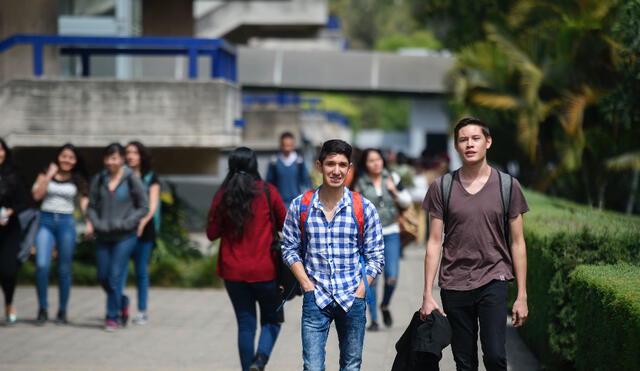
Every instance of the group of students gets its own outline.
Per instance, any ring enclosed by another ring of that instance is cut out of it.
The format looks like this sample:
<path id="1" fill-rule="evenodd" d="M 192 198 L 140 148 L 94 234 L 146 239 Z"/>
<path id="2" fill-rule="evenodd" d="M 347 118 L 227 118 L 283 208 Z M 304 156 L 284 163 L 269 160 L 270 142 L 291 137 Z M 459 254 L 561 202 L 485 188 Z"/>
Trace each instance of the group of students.
<path id="1" fill-rule="evenodd" d="M 158 178 L 152 170 L 150 152 L 141 142 L 133 141 L 124 146 L 113 142 L 103 150 L 103 169 L 89 181 L 81 154 L 73 144 L 66 144 L 60 147 L 48 167 L 38 175 L 32 187 L 30 197 L 12 161 L 12 152 L 4 141 L 0 138 L 0 208 L 7 217 L 0 220 L 0 274 L 5 300 L 6 320 L 9 324 L 17 322 L 17 315 L 13 300 L 18 270 L 22 259 L 25 239 L 29 239 L 22 216 L 38 205 L 34 228 L 33 240 L 35 247 L 36 275 L 35 279 L 38 299 L 37 323 L 43 325 L 48 321 L 48 279 L 54 248 L 57 253 L 57 262 L 59 294 L 58 309 L 55 321 L 59 324 L 68 324 L 67 307 L 71 291 L 73 254 L 76 244 L 76 214 L 83 216 L 86 225 L 85 238 L 94 239 L 98 280 L 107 295 L 105 329 L 112 330 L 125 325 L 129 318 L 129 299 L 122 294 L 127 280 L 129 259 L 134 258 L 138 296 L 138 314 L 132 321 L 141 325 L 147 322 L 147 304 L 149 280 L 147 270 L 157 231 L 160 188 Z"/>
<path id="2" fill-rule="evenodd" d="M 385 272 L 384 298 L 380 307 L 386 325 L 391 326 L 390 302 L 398 277 L 399 251 L 397 209 L 409 202 L 398 177 L 386 169 L 383 156 L 378 150 L 366 150 L 358 164 L 352 190 L 345 185 L 352 168 L 352 146 L 341 140 L 325 141 L 314 164 L 323 181 L 317 189 L 305 189 L 305 184 L 289 185 L 282 197 L 278 187 L 283 180 L 306 181 L 305 169 L 294 153 L 290 134 L 281 137 L 281 148 L 286 147 L 270 167 L 269 182 L 262 181 L 255 152 L 243 146 L 230 152 L 228 173 L 212 201 L 206 230 L 209 240 L 221 239 L 216 269 L 224 284 L 234 309 L 238 326 L 237 340 L 242 370 L 264 371 L 283 322 L 281 298 L 277 291 L 278 259 L 282 260 L 294 275 L 303 294 L 301 328 L 304 370 L 324 370 L 325 347 L 331 323 L 335 323 L 340 345 L 340 371 L 360 370 L 365 333 L 367 305 L 371 312 L 370 330 L 376 330 L 375 278 Z M 454 128 L 454 144 L 464 166 L 432 182 L 422 205 L 429 213 L 429 229 L 421 306 L 414 316 L 426 322 L 438 313 L 447 318 L 452 331 L 451 346 L 458 370 L 478 370 L 477 339 L 479 327 L 485 366 L 488 370 L 506 370 L 506 335 L 507 281 L 517 280 L 517 296 L 512 309 L 513 325 L 522 326 L 528 315 L 526 284 L 526 248 L 523 236 L 523 217 L 528 207 L 517 180 L 488 166 L 486 154 L 493 142 L 487 125 L 476 118 L 464 118 Z M 129 258 L 135 255 L 138 280 L 140 323 L 146 321 L 147 264 L 153 244 L 155 210 L 158 206 L 159 185 L 156 177 L 150 172 L 148 152 L 140 143 L 132 142 L 125 148 L 115 142 L 104 149 L 104 169 L 87 184 L 83 175 L 79 154 L 71 144 L 62 147 L 48 170 L 39 175 L 32 189 L 35 200 L 42 200 L 36 243 L 37 276 L 40 307 L 38 319 L 47 320 L 46 277 L 54 242 L 59 250 L 60 297 L 58 320 L 65 323 L 70 282 L 70 260 L 75 243 L 74 200 L 79 197 L 89 236 L 95 237 L 99 281 L 107 294 L 106 330 L 118 329 L 128 317 L 126 298 L 122 295 Z M 15 311 L 11 303 L 19 261 L 16 257 L 21 234 L 18 216 L 30 204 L 11 162 L 11 151 L 0 139 L 0 277 L 5 295 L 8 322 L 15 321 Z M 433 288 L 439 265 L 442 308 L 433 296 Z M 257 304 L 260 311 L 260 335 L 256 346 Z M 282 231 L 282 238 L 275 238 L 273 231 Z"/>
<path id="3" fill-rule="evenodd" d="M 229 172 L 212 201 L 207 227 L 209 240 L 221 239 L 217 271 L 223 280 L 235 312 L 238 326 L 238 346 L 242 370 L 259 371 L 265 369 L 281 327 L 282 316 L 278 315 L 282 307 L 276 288 L 278 259 L 282 259 L 294 275 L 303 294 L 301 326 L 303 369 L 307 371 L 325 370 L 325 347 L 331 323 L 335 323 L 340 349 L 339 367 L 340 371 L 353 371 L 361 368 L 366 322 L 366 307 L 371 311 L 370 330 L 376 330 L 375 278 L 385 272 L 385 290 L 381 308 L 385 324 L 392 324 L 389 305 L 397 280 L 399 253 L 397 209 L 408 202 L 398 177 L 386 169 L 383 156 L 378 150 L 366 150 L 357 166 L 352 192 L 345 184 L 352 169 L 352 146 L 341 140 L 329 140 L 323 144 L 315 164 L 323 182 L 317 189 L 305 190 L 301 185 L 285 188 L 298 193 L 284 202 L 275 185 L 261 180 L 255 152 L 245 147 L 234 149 L 229 158 Z M 517 279 L 517 296 L 512 308 L 512 320 L 515 327 L 523 325 L 528 315 L 526 284 L 526 254 L 522 214 L 529 210 L 517 179 L 488 166 L 486 155 L 492 143 L 488 125 L 476 118 L 464 118 L 454 128 L 455 147 L 464 165 L 460 169 L 442 176 L 430 185 L 422 205 L 429 213 L 429 235 L 425 257 L 424 290 L 414 318 L 431 324 L 444 321 L 450 326 L 452 351 L 458 370 L 478 370 L 477 345 L 478 328 L 487 370 L 506 370 L 506 344 L 507 281 Z M 286 179 L 304 179 L 296 171 L 306 171 L 289 149 L 272 160 L 268 178 L 273 180 L 279 172 L 288 175 Z M 433 287 L 439 264 L 442 307 L 433 297 Z M 420 369 L 438 369 L 441 348 L 437 348 L 432 362 Z M 394 370 L 417 369 L 414 361 L 394 363 Z M 279 249 L 273 249 L 274 239 L 273 230 L 283 231 Z M 257 302 L 260 312 L 260 332 L 256 348 Z"/>

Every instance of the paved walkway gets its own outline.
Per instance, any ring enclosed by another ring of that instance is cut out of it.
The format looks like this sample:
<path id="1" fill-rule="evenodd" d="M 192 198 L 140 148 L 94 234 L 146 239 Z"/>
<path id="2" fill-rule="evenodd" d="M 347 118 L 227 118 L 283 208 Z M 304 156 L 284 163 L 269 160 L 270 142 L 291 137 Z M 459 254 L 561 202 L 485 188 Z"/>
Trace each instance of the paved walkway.
<path id="1" fill-rule="evenodd" d="M 152 289 L 150 293 L 151 322 L 143 326 L 131 325 L 123 330 L 110 334 L 102 330 L 105 296 L 99 288 L 74 287 L 69 307 L 70 326 L 60 326 L 50 323 L 43 327 L 34 326 L 37 307 L 35 289 L 31 287 L 20 287 L 16 294 L 16 304 L 21 318 L 15 326 L 0 326 L 0 370 L 215 370 L 223 371 L 240 369 L 236 346 L 236 324 L 230 303 L 224 290 L 212 290 Z M 396 323 L 393 328 L 366 334 L 362 371 L 390 370 L 395 356 L 394 346 L 421 300 L 423 250 L 409 247 L 401 264 L 400 283 L 393 300 L 392 309 Z M 285 323 L 268 366 L 268 370 L 301 370 L 300 320 L 301 302 L 298 297 L 287 305 Z M 508 328 L 509 369 L 519 371 L 538 370 L 537 362 L 518 337 L 514 329 Z M 327 370 L 337 370 L 338 348 L 334 329 L 332 329 L 327 348 Z M 455 371 L 449 346 L 441 363 L 441 371 Z M 56 315 L 57 293 L 54 287 L 50 290 L 51 316 Z M 134 289 L 128 288 L 129 295 L 134 294 Z"/>

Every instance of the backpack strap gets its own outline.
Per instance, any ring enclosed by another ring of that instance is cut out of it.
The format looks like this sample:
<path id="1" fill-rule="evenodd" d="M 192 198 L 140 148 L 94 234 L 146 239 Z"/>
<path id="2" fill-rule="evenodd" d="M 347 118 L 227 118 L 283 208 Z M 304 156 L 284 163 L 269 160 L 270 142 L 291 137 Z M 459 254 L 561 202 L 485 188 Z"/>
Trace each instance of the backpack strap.
<path id="1" fill-rule="evenodd" d="M 510 175 L 496 169 L 498 173 L 499 177 L 500 192 L 503 209 L 504 233 L 507 246 L 508 248 L 510 244 L 509 213 L 512 189 L 513 177 Z M 451 190 L 453 182 L 457 174 L 457 170 L 446 174 L 442 177 L 441 184 L 441 192 L 443 199 L 443 217 L 445 233 L 447 233 L 448 207 L 451 195 Z"/>
<path id="2" fill-rule="evenodd" d="M 351 191 L 353 217 L 358 227 L 358 246 L 360 257 L 360 262 L 362 278 L 364 282 L 366 293 L 366 299 L 369 305 L 376 305 L 372 302 L 373 298 L 370 292 L 370 289 L 366 273 L 366 262 L 364 256 L 364 207 L 362 195 L 356 191 Z"/>
<path id="3" fill-rule="evenodd" d="M 131 175 L 127 177 L 127 183 L 129 190 L 129 195 L 133 202 L 135 208 L 139 208 L 140 204 L 138 196 L 134 191 L 132 177 L 132 175 Z"/>
<path id="4" fill-rule="evenodd" d="M 513 177 L 509 174 L 503 172 L 496 169 L 499 175 L 500 191 L 503 208 L 504 232 L 505 238 L 507 245 L 506 247 L 509 248 L 510 244 L 509 212 L 510 206 L 510 202 L 512 190 Z"/>
<path id="5" fill-rule="evenodd" d="M 310 207 L 313 197 L 315 190 L 312 189 L 305 192 L 301 200 L 299 209 L 300 219 L 300 230 L 301 252 L 302 252 L 301 257 L 304 261 L 304 257 L 306 249 L 306 224 L 308 217 Z"/>
<path id="6" fill-rule="evenodd" d="M 451 195 L 451 191 L 454 178 L 457 174 L 457 170 L 446 174 L 442 176 L 441 182 L 440 187 L 441 185 L 441 192 L 443 204 L 443 213 L 444 231 L 446 235 L 447 229 L 448 211 L 448 207 Z"/>
<path id="7" fill-rule="evenodd" d="M 358 242 L 360 254 L 363 255 L 364 253 L 364 235 L 363 237 L 364 229 L 364 209 L 362 196 L 359 192 L 351 191 L 352 199 L 352 207 L 354 218 L 358 226 Z"/>
<path id="8" fill-rule="evenodd" d="M 144 183 L 147 188 L 151 186 L 151 182 L 153 178 L 154 174 L 151 170 L 144 175 L 142 179 Z"/>

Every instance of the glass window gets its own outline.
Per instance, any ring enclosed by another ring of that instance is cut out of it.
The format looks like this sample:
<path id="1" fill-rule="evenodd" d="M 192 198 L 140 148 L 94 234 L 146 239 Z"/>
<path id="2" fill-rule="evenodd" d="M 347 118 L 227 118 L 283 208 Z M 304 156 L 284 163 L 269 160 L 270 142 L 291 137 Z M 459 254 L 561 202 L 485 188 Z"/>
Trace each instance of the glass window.
<path id="1" fill-rule="evenodd" d="M 60 0 L 60 15 L 86 16 L 115 16 L 115 12 L 116 0 Z"/>

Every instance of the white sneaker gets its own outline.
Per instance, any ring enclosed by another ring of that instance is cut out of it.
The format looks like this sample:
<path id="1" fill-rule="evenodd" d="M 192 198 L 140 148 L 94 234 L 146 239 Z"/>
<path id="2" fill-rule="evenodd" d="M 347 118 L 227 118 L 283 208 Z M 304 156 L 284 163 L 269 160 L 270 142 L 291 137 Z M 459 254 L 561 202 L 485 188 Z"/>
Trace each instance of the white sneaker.
<path id="1" fill-rule="evenodd" d="M 142 313 L 139 313 L 133 320 L 132 322 L 138 325 L 143 325 L 147 323 L 148 322 L 148 318 L 146 314 Z"/>

